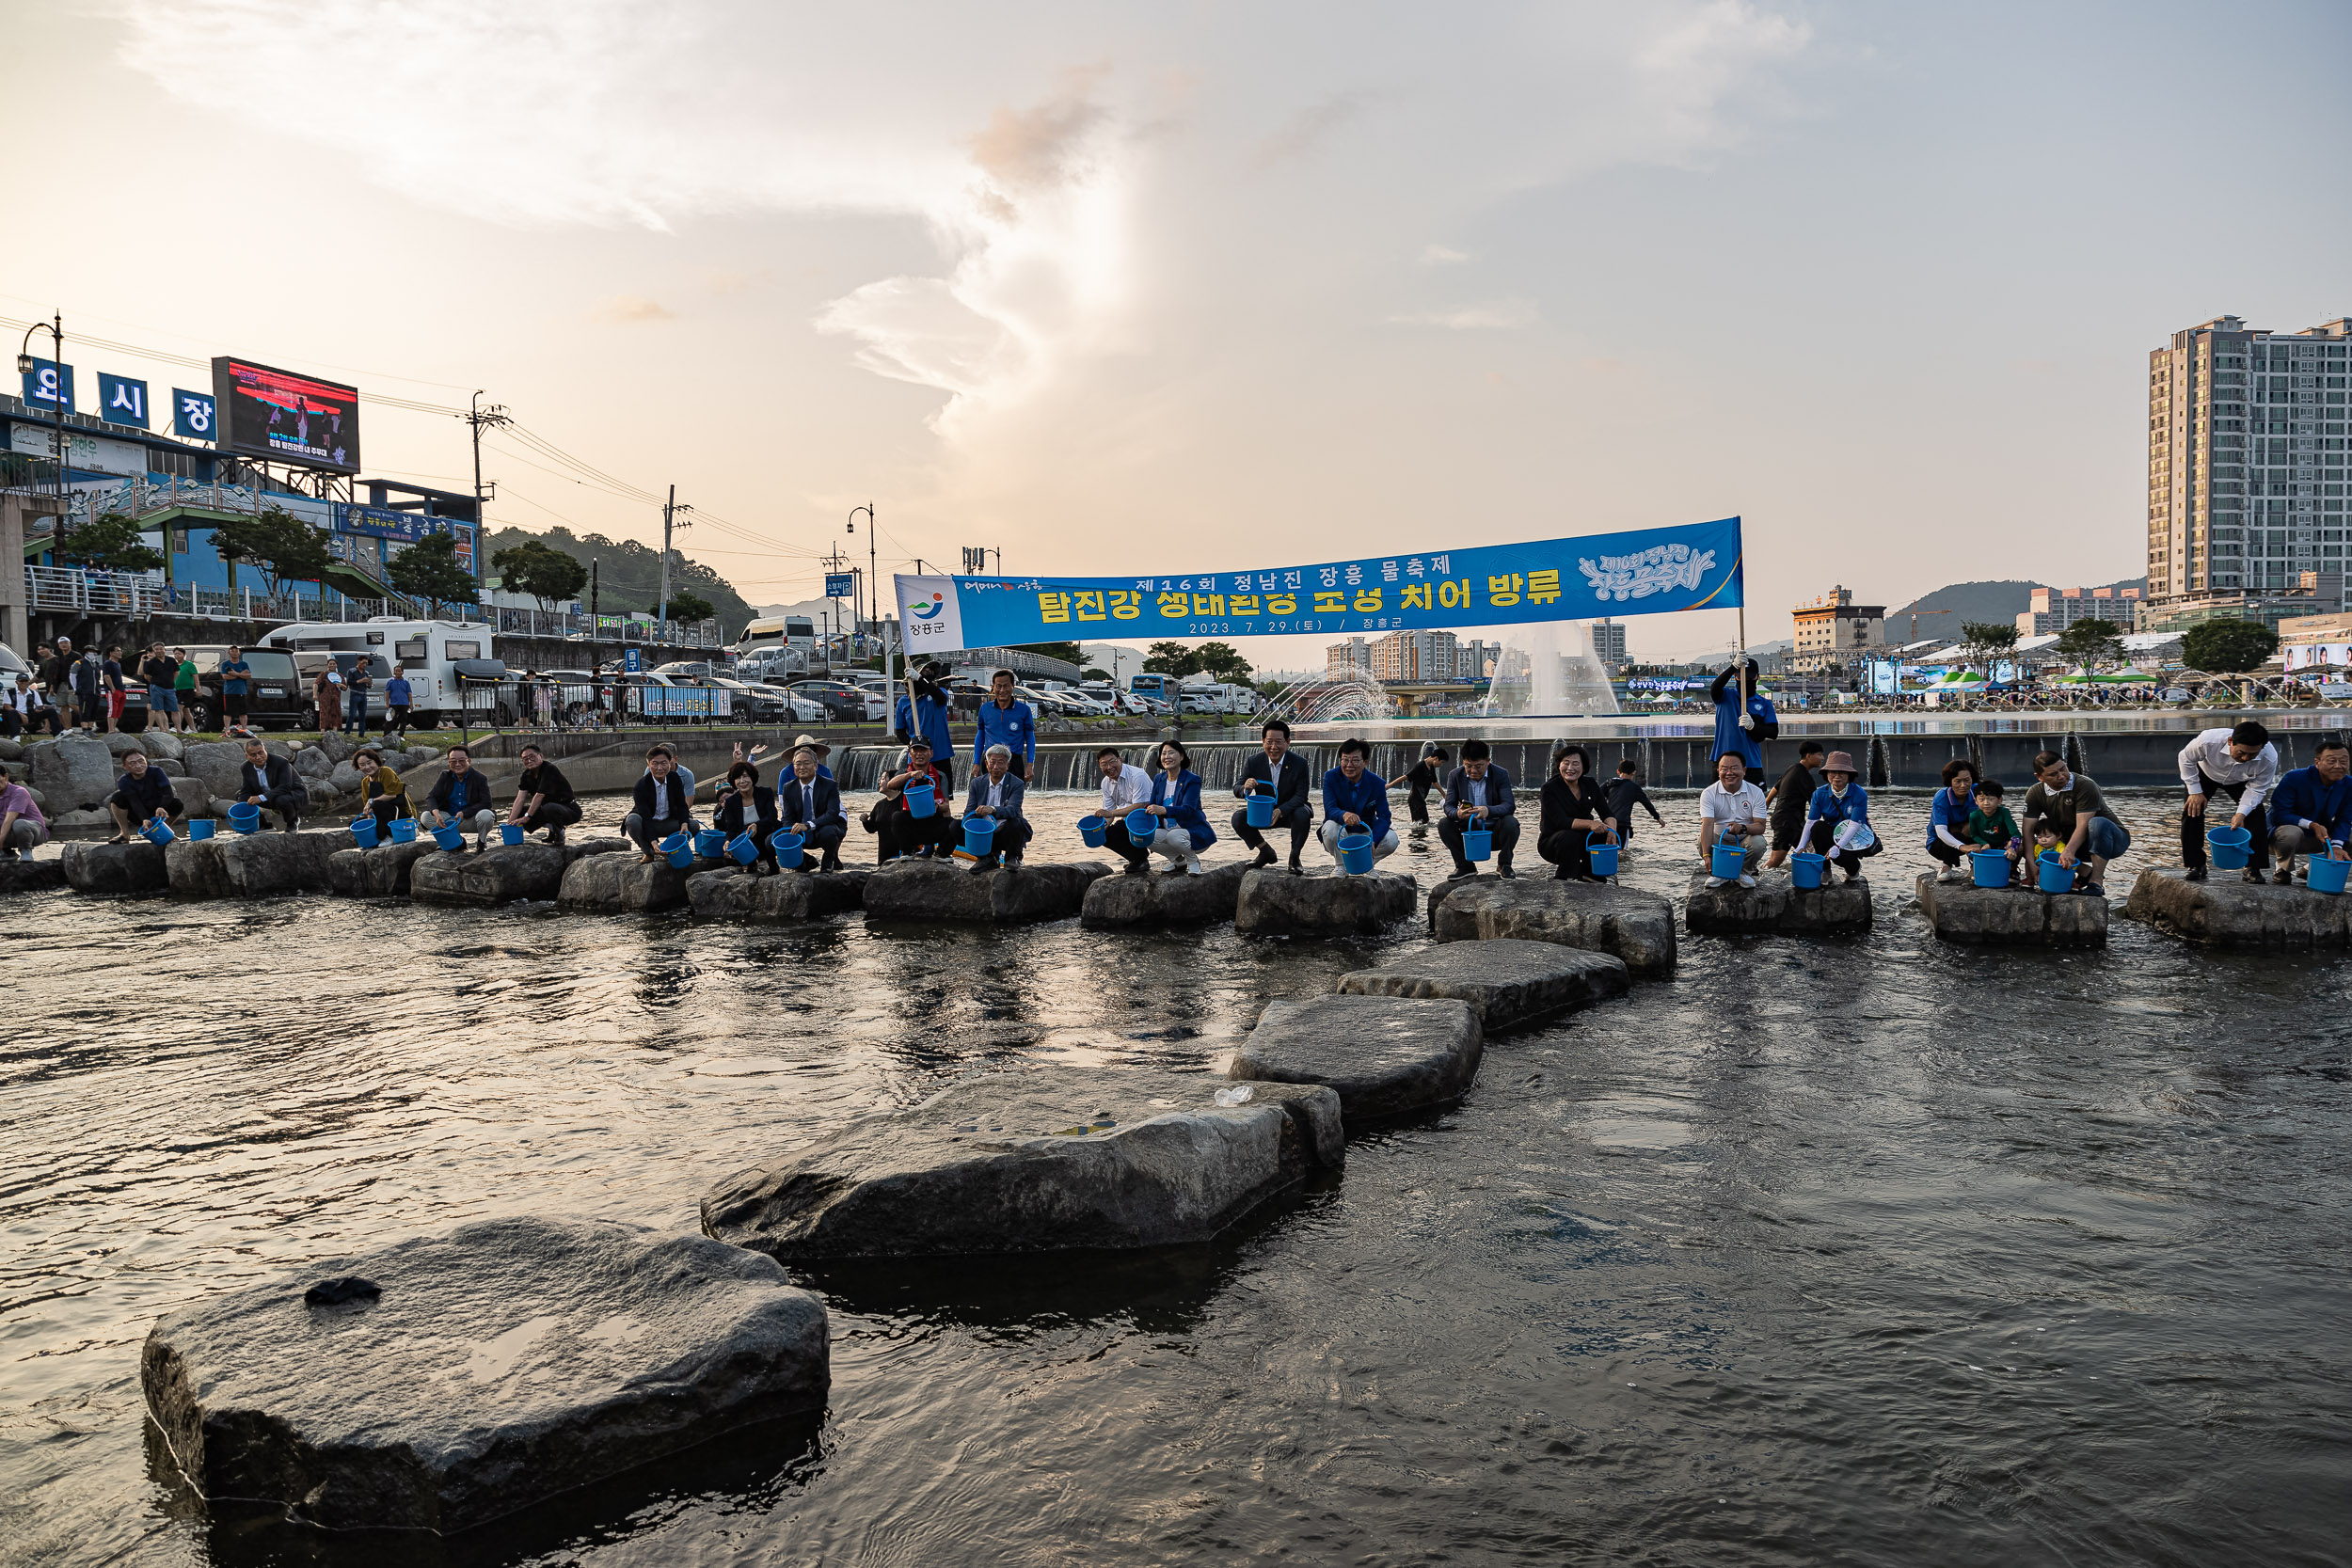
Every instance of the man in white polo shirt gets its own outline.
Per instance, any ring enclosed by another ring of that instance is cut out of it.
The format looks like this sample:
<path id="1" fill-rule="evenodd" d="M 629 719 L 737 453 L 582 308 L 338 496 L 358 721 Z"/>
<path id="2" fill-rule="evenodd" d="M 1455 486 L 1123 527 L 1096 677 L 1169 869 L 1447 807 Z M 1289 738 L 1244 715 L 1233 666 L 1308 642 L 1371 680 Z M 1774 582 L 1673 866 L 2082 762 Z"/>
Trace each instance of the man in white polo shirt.
<path id="1" fill-rule="evenodd" d="M 2177 765 L 2187 795 L 2182 818 L 2182 854 L 2189 880 L 2203 881 L 2207 877 L 2206 832 L 2216 825 L 2207 817 L 2207 801 L 2214 795 L 2226 795 L 2234 804 L 2229 827 L 2246 829 L 2250 834 L 2249 860 L 2242 877 L 2245 882 L 2259 883 L 2269 860 L 2269 832 L 2264 805 L 2279 776 L 2279 755 L 2265 725 L 2248 720 L 2232 728 L 2215 728 L 2201 732 L 2179 753 Z"/>
<path id="2" fill-rule="evenodd" d="M 1717 758 L 1717 783 L 1706 786 L 1700 798 L 1699 859 L 1710 870 L 1709 888 L 1729 886 L 1729 879 L 1711 875 L 1711 851 L 1718 843 L 1740 846 L 1745 853 L 1738 884 L 1748 889 L 1756 886 L 1755 872 L 1765 851 L 1768 828 L 1765 797 L 1760 788 L 1745 780 L 1745 761 L 1738 752 L 1725 751 Z"/>

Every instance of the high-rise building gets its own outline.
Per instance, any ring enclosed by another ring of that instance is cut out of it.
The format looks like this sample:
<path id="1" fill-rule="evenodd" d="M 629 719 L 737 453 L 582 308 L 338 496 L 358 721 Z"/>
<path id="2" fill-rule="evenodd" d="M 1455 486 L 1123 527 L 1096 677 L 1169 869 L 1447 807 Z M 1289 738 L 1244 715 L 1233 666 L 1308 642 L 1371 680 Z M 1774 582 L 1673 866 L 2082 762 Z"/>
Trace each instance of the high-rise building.
<path id="1" fill-rule="evenodd" d="M 2021 638 L 2062 632 L 2077 621 L 2103 620 L 2127 631 L 2133 628 L 2141 594 L 2137 588 L 2060 588 L 2037 586 L 2030 591 L 2028 610 L 2017 613 L 2013 622 Z"/>
<path id="2" fill-rule="evenodd" d="M 1356 678 L 1372 670 L 1373 664 L 1366 638 L 1353 637 L 1343 642 L 1327 645 L 1326 678 L 1336 681 Z"/>
<path id="3" fill-rule="evenodd" d="M 1610 671 L 1620 671 L 1628 662 L 1626 630 L 1625 624 L 1607 618 L 1592 622 L 1589 628 L 1595 656 Z"/>
<path id="4" fill-rule="evenodd" d="M 2342 578 L 2345 555 L 2346 396 L 2352 371 L 2352 318 L 2340 318 L 2292 335 L 2248 328 L 2239 317 L 2224 316 L 2178 333 L 2150 356 L 2149 402 L 2150 455 L 2147 547 L 2149 612 L 2160 618 L 2193 610 L 2201 600 L 2299 594 L 2305 574 Z"/>
<path id="5" fill-rule="evenodd" d="M 1884 606 L 1856 604 L 1851 590 L 1836 585 L 1830 593 L 1800 603 L 1793 608 L 1794 634 L 1790 657 L 1790 666 L 1801 671 L 1840 670 L 1884 646 Z"/>

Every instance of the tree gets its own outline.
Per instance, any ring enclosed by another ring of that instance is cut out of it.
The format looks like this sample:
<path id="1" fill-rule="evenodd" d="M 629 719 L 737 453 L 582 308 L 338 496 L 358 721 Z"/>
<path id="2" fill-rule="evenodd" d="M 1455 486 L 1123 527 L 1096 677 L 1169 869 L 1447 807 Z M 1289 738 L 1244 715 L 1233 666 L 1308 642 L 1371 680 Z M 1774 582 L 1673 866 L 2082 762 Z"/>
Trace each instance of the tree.
<path id="1" fill-rule="evenodd" d="M 1089 666 L 1082 671 L 1082 679 L 1089 681 L 1115 681 L 1115 677 L 1109 673 L 1098 667 Z"/>
<path id="2" fill-rule="evenodd" d="M 533 538 L 497 551 L 489 559 L 504 588 L 531 595 L 540 601 L 543 608 L 552 612 L 558 605 L 576 599 L 588 579 L 588 569 L 572 556 Z"/>
<path id="3" fill-rule="evenodd" d="M 654 605 L 662 578 L 660 551 L 632 540 L 616 541 L 593 533 L 580 537 L 560 525 L 540 534 L 505 527 L 490 532 L 482 546 L 486 562 L 503 550 L 533 541 L 597 569 L 599 610 L 608 615 L 622 607 Z M 674 594 L 682 589 L 718 607 L 718 616 L 728 626 L 739 626 L 754 617 L 752 608 L 723 577 L 681 552 L 672 552 L 668 582 Z"/>
<path id="4" fill-rule="evenodd" d="M 305 521 L 273 506 L 253 515 L 221 522 L 215 529 L 214 545 L 224 562 L 232 568 L 240 562 L 253 565 L 263 576 L 266 594 L 278 598 L 285 582 L 319 580 L 332 562 L 324 533 Z"/>
<path id="5" fill-rule="evenodd" d="M 1160 641 L 1150 644 L 1142 669 L 1146 672 L 1161 673 L 1180 677 L 1200 672 L 1200 668 L 1195 650 L 1176 641 Z"/>
<path id="6" fill-rule="evenodd" d="M 2014 624 L 1986 623 L 1969 621 L 1962 624 L 1962 645 L 1969 655 L 1987 661 L 2008 657 L 2020 638 Z"/>
<path id="7" fill-rule="evenodd" d="M 2182 659 L 2187 667 L 2213 673 L 2245 673 L 2260 668 L 2277 649 L 2279 640 L 2276 631 L 2260 622 L 2233 619 L 2205 621 L 2193 626 L 2182 637 Z"/>
<path id="8" fill-rule="evenodd" d="M 2122 652 L 2120 629 L 2107 622 L 2094 619 L 2075 622 L 2060 633 L 2055 648 L 2061 657 L 2092 668 L 2101 663 L 2120 660 Z"/>
<path id="9" fill-rule="evenodd" d="M 434 533 L 405 548 L 389 562 L 386 575 L 390 586 L 405 595 L 427 600 L 437 613 L 444 603 L 469 604 L 477 602 L 478 594 L 473 576 L 456 560 L 454 538 L 446 533 Z"/>
<path id="10" fill-rule="evenodd" d="M 717 610 L 709 601 L 689 592 L 674 589 L 667 603 L 668 619 L 673 622 L 691 625 L 715 617 Z M 661 608 L 658 602 L 654 610 L 659 616 Z"/>
<path id="11" fill-rule="evenodd" d="M 1246 683 L 1252 671 L 1249 661 L 1229 643 L 1210 641 L 1191 651 L 1196 668 L 1220 682 L 1234 684 Z"/>
<path id="12" fill-rule="evenodd" d="M 158 569 L 165 563 L 163 555 L 143 542 L 136 520 L 125 515 L 108 513 L 69 534 L 62 555 L 64 559 L 105 570 L 141 572 Z"/>

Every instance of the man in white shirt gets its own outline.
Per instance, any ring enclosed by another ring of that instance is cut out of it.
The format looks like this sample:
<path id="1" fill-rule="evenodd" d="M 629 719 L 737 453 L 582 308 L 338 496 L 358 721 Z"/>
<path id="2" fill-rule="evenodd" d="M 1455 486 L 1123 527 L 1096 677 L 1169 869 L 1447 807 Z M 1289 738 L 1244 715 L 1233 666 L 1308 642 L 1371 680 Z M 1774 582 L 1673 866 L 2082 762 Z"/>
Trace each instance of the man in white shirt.
<path id="1" fill-rule="evenodd" d="M 1105 822 L 1105 845 L 1125 858 L 1127 874 L 1141 875 L 1148 873 L 1149 847 L 1134 845 L 1124 827 L 1125 815 L 1151 800 L 1152 778 L 1143 768 L 1125 763 L 1122 752 L 1116 747 L 1104 747 L 1097 752 L 1098 769 L 1102 777 L 1100 815 Z"/>
<path id="2" fill-rule="evenodd" d="M 1745 852 L 1738 885 L 1752 889 L 1757 884 L 1754 874 L 1766 849 L 1767 810 L 1763 790 L 1745 781 L 1745 761 L 1738 752 L 1726 751 L 1717 758 L 1717 783 L 1705 787 L 1700 798 L 1700 821 L 1697 849 L 1702 864 L 1709 867 L 1708 888 L 1728 886 L 1730 879 L 1711 875 L 1711 850 L 1719 843 L 1740 847 Z"/>
<path id="3" fill-rule="evenodd" d="M 2259 883 L 2269 862 L 2269 833 L 2265 803 L 2280 774 L 2278 754 L 2265 725 L 2249 720 L 2231 729 L 2215 728 L 2201 732 L 2178 754 L 2179 774 L 2188 794 L 2182 818 L 2182 853 L 2189 880 L 2203 881 L 2207 876 L 2206 831 L 2212 826 L 2206 812 L 2208 798 L 2225 792 L 2234 802 L 2229 827 L 2246 829 L 2250 835 L 2250 859 L 2242 878 L 2245 882 Z"/>

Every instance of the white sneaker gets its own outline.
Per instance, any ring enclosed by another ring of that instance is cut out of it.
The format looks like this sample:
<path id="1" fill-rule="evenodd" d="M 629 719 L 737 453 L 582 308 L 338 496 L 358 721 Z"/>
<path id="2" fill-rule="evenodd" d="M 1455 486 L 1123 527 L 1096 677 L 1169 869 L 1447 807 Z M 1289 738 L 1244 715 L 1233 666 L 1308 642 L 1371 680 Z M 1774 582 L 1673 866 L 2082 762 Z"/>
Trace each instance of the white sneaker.
<path id="1" fill-rule="evenodd" d="M 1707 885 L 1709 891 L 1719 890 L 1733 884 L 1730 879 L 1713 877 L 1709 876 Z"/>
<path id="2" fill-rule="evenodd" d="M 1190 859 L 1187 863 L 1187 871 L 1190 876 L 1203 876 L 1207 874 L 1203 866 L 1197 857 Z"/>
<path id="3" fill-rule="evenodd" d="M 1756 879 L 1753 875 L 1743 874 L 1737 879 L 1739 886 L 1743 888 L 1752 889 L 1757 886 Z"/>
<path id="4" fill-rule="evenodd" d="M 1939 873 L 1938 882 L 1948 884 L 1971 880 L 1973 873 L 1959 867 L 1947 867 Z"/>

